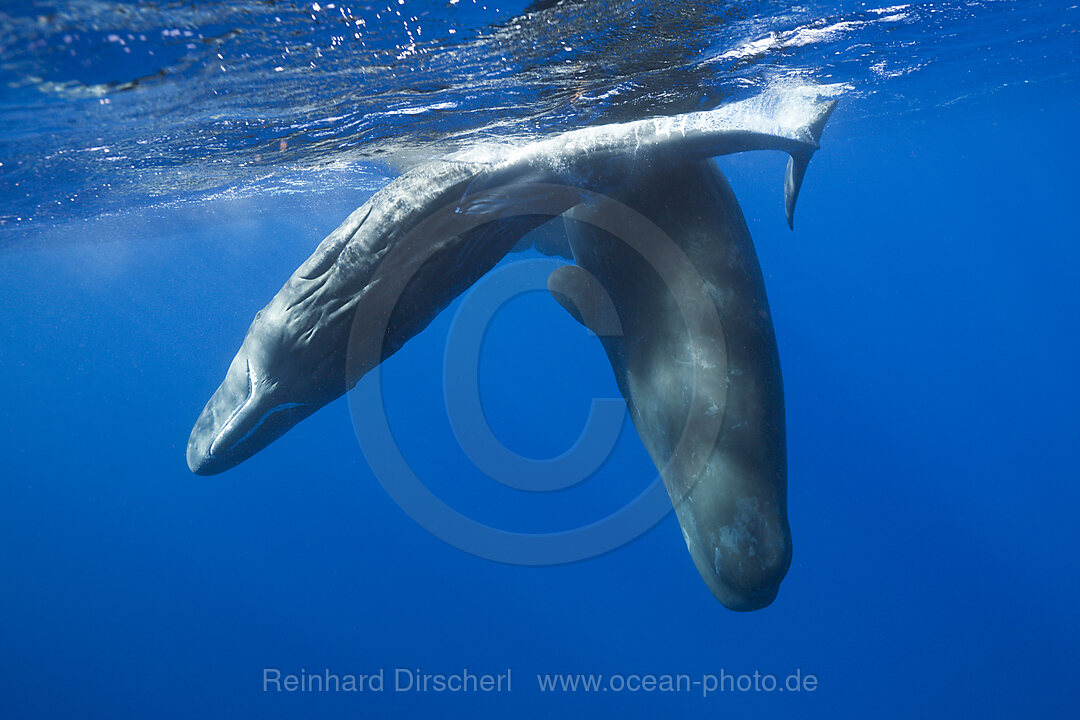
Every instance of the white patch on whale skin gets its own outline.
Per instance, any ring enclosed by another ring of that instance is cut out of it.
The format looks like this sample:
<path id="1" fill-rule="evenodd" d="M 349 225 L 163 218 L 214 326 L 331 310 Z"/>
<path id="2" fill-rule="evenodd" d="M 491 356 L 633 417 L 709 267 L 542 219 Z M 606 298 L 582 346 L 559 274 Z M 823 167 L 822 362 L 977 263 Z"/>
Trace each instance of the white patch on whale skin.
<path id="1" fill-rule="evenodd" d="M 736 500 L 736 511 L 733 524 L 719 527 L 714 533 L 713 542 L 717 572 L 719 572 L 719 560 L 721 548 L 727 553 L 741 553 L 744 549 L 747 556 L 752 557 L 757 555 L 757 548 L 758 540 L 757 533 L 751 531 L 753 527 L 762 523 L 759 500 L 755 497 L 744 497 Z"/>
<path id="2" fill-rule="evenodd" d="M 702 352 L 701 348 L 696 348 L 694 353 L 697 367 L 703 370 L 711 370 L 717 367 L 716 363 L 712 362 L 706 353 Z"/>

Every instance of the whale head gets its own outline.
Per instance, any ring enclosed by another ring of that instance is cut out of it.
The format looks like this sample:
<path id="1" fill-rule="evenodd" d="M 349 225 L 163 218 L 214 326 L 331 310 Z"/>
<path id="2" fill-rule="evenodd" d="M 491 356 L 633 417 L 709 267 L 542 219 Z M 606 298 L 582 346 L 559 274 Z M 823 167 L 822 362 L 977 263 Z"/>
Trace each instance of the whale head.
<path id="1" fill-rule="evenodd" d="M 222 382 L 202 411 L 190 435 L 186 456 L 189 468 L 198 475 L 210 475 L 228 470 L 263 449 L 293 426 L 344 392 L 345 341 L 335 336 L 333 324 L 316 329 L 312 312 L 301 312 L 286 299 L 289 294 L 282 292 L 256 315 Z"/>

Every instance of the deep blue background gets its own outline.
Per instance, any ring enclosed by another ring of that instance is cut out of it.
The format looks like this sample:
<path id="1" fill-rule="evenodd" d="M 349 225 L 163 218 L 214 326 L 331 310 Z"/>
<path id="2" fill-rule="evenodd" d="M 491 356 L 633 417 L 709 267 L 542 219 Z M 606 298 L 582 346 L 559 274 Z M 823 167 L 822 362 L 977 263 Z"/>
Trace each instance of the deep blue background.
<path id="1" fill-rule="evenodd" d="M 622 550 L 575 565 L 537 569 L 499 565 L 464 554 L 429 535 L 393 504 L 365 464 L 343 401 L 327 407 L 246 464 L 220 477 L 190 475 L 182 452 L 193 420 L 220 379 L 253 316 L 324 234 L 365 197 L 329 188 L 323 197 L 216 206 L 77 226 L 76 236 L 0 253 L 0 442 L 5 466 L 0 494 L 0 718 L 489 716 L 546 717 L 608 710 L 626 717 L 655 717 L 662 709 L 730 717 L 1071 717 L 1075 711 L 1080 599 L 1076 411 L 1080 249 L 1075 228 L 1078 104 L 1046 84 L 872 121 L 839 110 L 810 169 L 793 234 L 784 227 L 781 200 L 783 156 L 758 153 L 723 160 L 759 247 L 780 343 L 788 409 L 794 563 L 774 606 L 751 615 L 728 612 L 713 599 L 692 566 L 673 516 Z M 486 345 L 481 386 L 495 430 L 512 448 L 539 457 L 557 454 L 575 439 L 592 398 L 617 394 L 602 350 L 551 301 L 537 294 L 510 303 L 496 319 Z M 487 521 L 555 528 L 596 517 L 651 477 L 651 466 L 631 429 L 602 477 L 616 497 L 584 488 L 500 511 L 483 480 L 459 456 L 442 407 L 442 343 L 449 320 L 446 314 L 386 365 L 389 414 L 408 458 L 441 494 Z M 514 672 L 514 693 L 503 695 L 292 695 L 261 693 L 262 667 L 363 672 L 379 667 Z M 720 672 L 814 672 L 821 684 L 813 694 L 614 694 L 541 696 L 534 675 L 549 672 Z"/>

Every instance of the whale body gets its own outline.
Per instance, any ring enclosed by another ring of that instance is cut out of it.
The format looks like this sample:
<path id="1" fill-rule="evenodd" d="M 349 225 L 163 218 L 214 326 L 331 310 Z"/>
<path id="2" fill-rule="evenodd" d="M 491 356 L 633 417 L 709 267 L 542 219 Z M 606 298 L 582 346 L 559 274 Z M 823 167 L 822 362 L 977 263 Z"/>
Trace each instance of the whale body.
<path id="1" fill-rule="evenodd" d="M 611 225 L 606 201 L 580 204 L 564 215 L 575 265 L 560 266 L 548 279 L 549 291 L 567 310 L 601 339 L 642 442 L 661 472 L 694 564 L 716 597 L 731 609 L 752 610 L 771 604 L 790 563 L 792 550 L 786 510 L 786 449 L 782 381 L 777 348 L 762 277 L 751 238 L 737 201 L 723 174 L 710 162 L 656 165 L 606 195 L 644 214 L 651 222 L 631 222 L 614 234 L 600 225 Z M 603 308 L 609 303 L 617 318 L 607 319 Z"/>
<path id="2" fill-rule="evenodd" d="M 576 130 L 521 146 L 487 144 L 417 167 L 378 191 L 330 234 L 254 319 L 221 384 L 197 419 L 187 445 L 187 462 L 193 473 L 212 474 L 227 470 L 267 446 L 294 425 L 339 396 L 421 330 L 456 297 L 513 250 L 529 231 L 562 214 L 576 265 L 559 268 L 548 283 L 556 299 L 600 336 L 639 434 L 663 476 L 695 565 L 717 598 L 733 609 L 753 609 L 770 603 L 791 559 L 786 513 L 786 472 L 782 391 L 776 346 L 753 246 L 735 196 L 709 158 L 749 150 L 779 150 L 790 154 L 785 180 L 785 207 L 789 226 L 807 165 L 835 102 L 822 87 L 778 89 L 709 111 Z M 624 328 L 621 336 L 607 335 L 588 318 L 599 294 L 609 297 Z M 639 220 L 610 234 L 612 209 L 595 198 L 606 198 Z"/>

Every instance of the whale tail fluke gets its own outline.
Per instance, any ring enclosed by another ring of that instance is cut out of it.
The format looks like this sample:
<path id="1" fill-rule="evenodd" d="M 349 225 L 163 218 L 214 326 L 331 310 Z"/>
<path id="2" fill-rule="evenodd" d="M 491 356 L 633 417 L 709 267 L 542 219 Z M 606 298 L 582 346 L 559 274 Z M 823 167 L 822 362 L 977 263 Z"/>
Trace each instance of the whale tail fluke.
<path id="1" fill-rule="evenodd" d="M 793 225 L 794 209 L 810 158 L 819 149 L 822 132 L 840 97 L 847 88 L 843 85 L 798 85 L 780 84 L 752 97 L 686 116 L 681 125 L 683 132 L 681 138 L 686 154 L 695 159 L 759 150 L 781 150 L 789 155 L 785 181 L 785 211 L 789 226 Z"/>
<path id="2" fill-rule="evenodd" d="M 793 229 L 793 221 L 795 206 L 809 162 L 814 151 L 818 148 L 823 128 L 838 102 L 835 98 L 814 107 L 817 112 L 805 128 L 805 132 L 813 144 L 812 148 L 801 149 L 791 152 L 786 170 L 784 188 L 786 217 L 789 228 Z"/>

